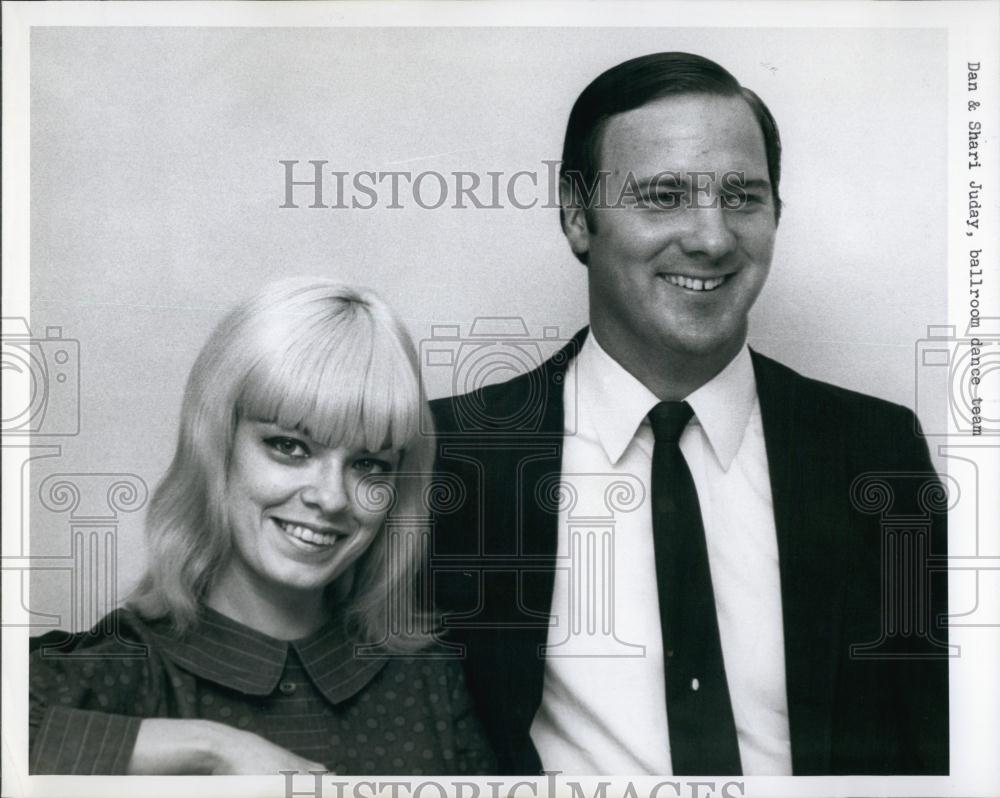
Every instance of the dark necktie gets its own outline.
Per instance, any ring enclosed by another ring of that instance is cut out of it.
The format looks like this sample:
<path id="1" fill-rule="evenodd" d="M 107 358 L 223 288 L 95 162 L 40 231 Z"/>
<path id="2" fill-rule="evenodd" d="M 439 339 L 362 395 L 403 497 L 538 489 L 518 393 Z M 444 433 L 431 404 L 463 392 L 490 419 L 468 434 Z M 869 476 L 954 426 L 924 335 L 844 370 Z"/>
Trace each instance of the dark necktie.
<path id="1" fill-rule="evenodd" d="M 652 462 L 652 502 L 655 560 L 665 667 L 666 698 L 673 773 L 677 775 L 741 775 L 741 763 L 721 647 L 704 530 L 695 484 L 679 446 L 679 438 L 694 412 L 686 402 L 660 402 L 649 414 L 655 438 Z"/>

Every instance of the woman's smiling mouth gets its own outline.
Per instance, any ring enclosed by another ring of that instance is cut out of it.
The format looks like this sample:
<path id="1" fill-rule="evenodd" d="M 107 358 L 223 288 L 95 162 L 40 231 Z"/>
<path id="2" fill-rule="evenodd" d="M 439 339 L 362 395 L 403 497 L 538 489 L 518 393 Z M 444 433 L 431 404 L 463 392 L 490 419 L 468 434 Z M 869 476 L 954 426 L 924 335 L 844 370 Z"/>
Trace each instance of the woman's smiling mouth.
<path id="1" fill-rule="evenodd" d="M 340 532 L 329 527 L 318 527 L 314 525 L 307 525 L 278 518 L 272 517 L 277 526 L 288 535 L 294 539 L 318 547 L 325 547 L 334 545 L 337 541 L 347 536 L 345 532 Z"/>

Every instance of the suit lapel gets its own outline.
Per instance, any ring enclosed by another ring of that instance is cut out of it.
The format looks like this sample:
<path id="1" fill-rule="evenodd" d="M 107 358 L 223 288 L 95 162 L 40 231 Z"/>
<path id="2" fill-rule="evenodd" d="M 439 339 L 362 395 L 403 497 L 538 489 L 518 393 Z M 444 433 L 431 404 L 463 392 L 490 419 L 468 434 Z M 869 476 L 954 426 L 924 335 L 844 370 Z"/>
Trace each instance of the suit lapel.
<path id="1" fill-rule="evenodd" d="M 585 340 L 588 331 L 585 327 L 564 347 L 543 364 L 537 373 L 537 378 L 530 383 L 533 389 L 542 388 L 544 405 L 538 430 L 533 434 L 528 434 L 527 439 L 538 446 L 538 454 L 523 456 L 518 464 L 517 503 L 524 552 L 530 557 L 541 557 L 546 565 L 545 593 L 537 596 L 541 600 L 546 616 L 550 612 L 554 575 L 554 560 L 556 552 L 558 515 L 555 501 L 543 501 L 543 481 L 561 476 L 563 434 L 565 417 L 564 398 L 566 370 Z"/>
<path id="2" fill-rule="evenodd" d="M 554 584 L 558 515 L 555 501 L 545 501 L 547 484 L 561 475 L 565 377 L 568 364 L 575 357 L 587 334 L 586 327 L 533 373 L 526 374 L 519 386 L 521 406 L 533 400 L 543 402 L 538 427 L 530 432 L 519 432 L 504 453 L 515 460 L 507 465 L 508 473 L 516 473 L 514 484 L 503 488 L 509 507 L 514 507 L 521 563 L 515 587 L 517 630 L 498 630 L 498 642 L 502 637 L 508 689 L 505 696 L 512 739 L 519 741 L 521 767 L 528 772 L 541 769 L 528 733 L 542 696 L 544 677 L 543 648 L 547 641 Z"/>
<path id="3" fill-rule="evenodd" d="M 808 381 L 787 368 L 754 352 L 753 358 L 767 453 L 779 554 L 787 692 L 793 771 L 796 776 L 829 772 L 831 750 L 833 703 L 840 649 L 844 587 L 842 535 L 847 519 L 843 498 L 847 492 L 844 433 L 836 419 L 825 418 L 822 402 L 812 395 Z"/>

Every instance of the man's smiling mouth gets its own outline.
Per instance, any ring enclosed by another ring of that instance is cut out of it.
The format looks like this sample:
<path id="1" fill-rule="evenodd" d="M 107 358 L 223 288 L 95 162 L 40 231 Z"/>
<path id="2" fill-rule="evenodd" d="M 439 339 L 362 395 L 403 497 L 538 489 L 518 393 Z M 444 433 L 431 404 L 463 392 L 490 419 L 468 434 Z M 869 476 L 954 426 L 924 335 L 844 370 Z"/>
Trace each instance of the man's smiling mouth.
<path id="1" fill-rule="evenodd" d="M 662 274 L 661 277 L 671 284 L 680 287 L 695 291 L 701 291 L 705 292 L 715 290 L 727 281 L 731 275 L 724 275 L 719 277 L 706 279 L 691 277 L 679 274 Z"/>

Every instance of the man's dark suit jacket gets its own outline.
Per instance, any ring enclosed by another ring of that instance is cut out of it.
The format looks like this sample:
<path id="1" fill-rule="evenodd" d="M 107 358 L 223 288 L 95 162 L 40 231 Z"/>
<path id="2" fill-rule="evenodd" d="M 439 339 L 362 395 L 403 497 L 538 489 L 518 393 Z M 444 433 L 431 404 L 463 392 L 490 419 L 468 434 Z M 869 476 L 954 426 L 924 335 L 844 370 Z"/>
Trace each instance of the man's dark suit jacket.
<path id="1" fill-rule="evenodd" d="M 947 599 L 942 557 L 946 554 L 945 500 L 914 415 L 903 407 L 806 378 L 755 351 L 752 355 L 762 415 L 778 543 L 793 774 L 946 774 L 948 770 L 948 665 L 944 617 Z M 560 473 L 564 419 L 563 394 L 566 368 L 588 333 L 584 330 L 539 368 L 510 381 L 432 403 L 439 439 L 439 478 L 451 483 L 451 503 L 436 516 L 433 562 L 435 593 L 454 639 L 464 645 L 467 679 L 504 773 L 539 773 L 541 764 L 528 732 L 541 700 L 557 541 L 557 508 L 539 489 L 545 477 Z"/>

